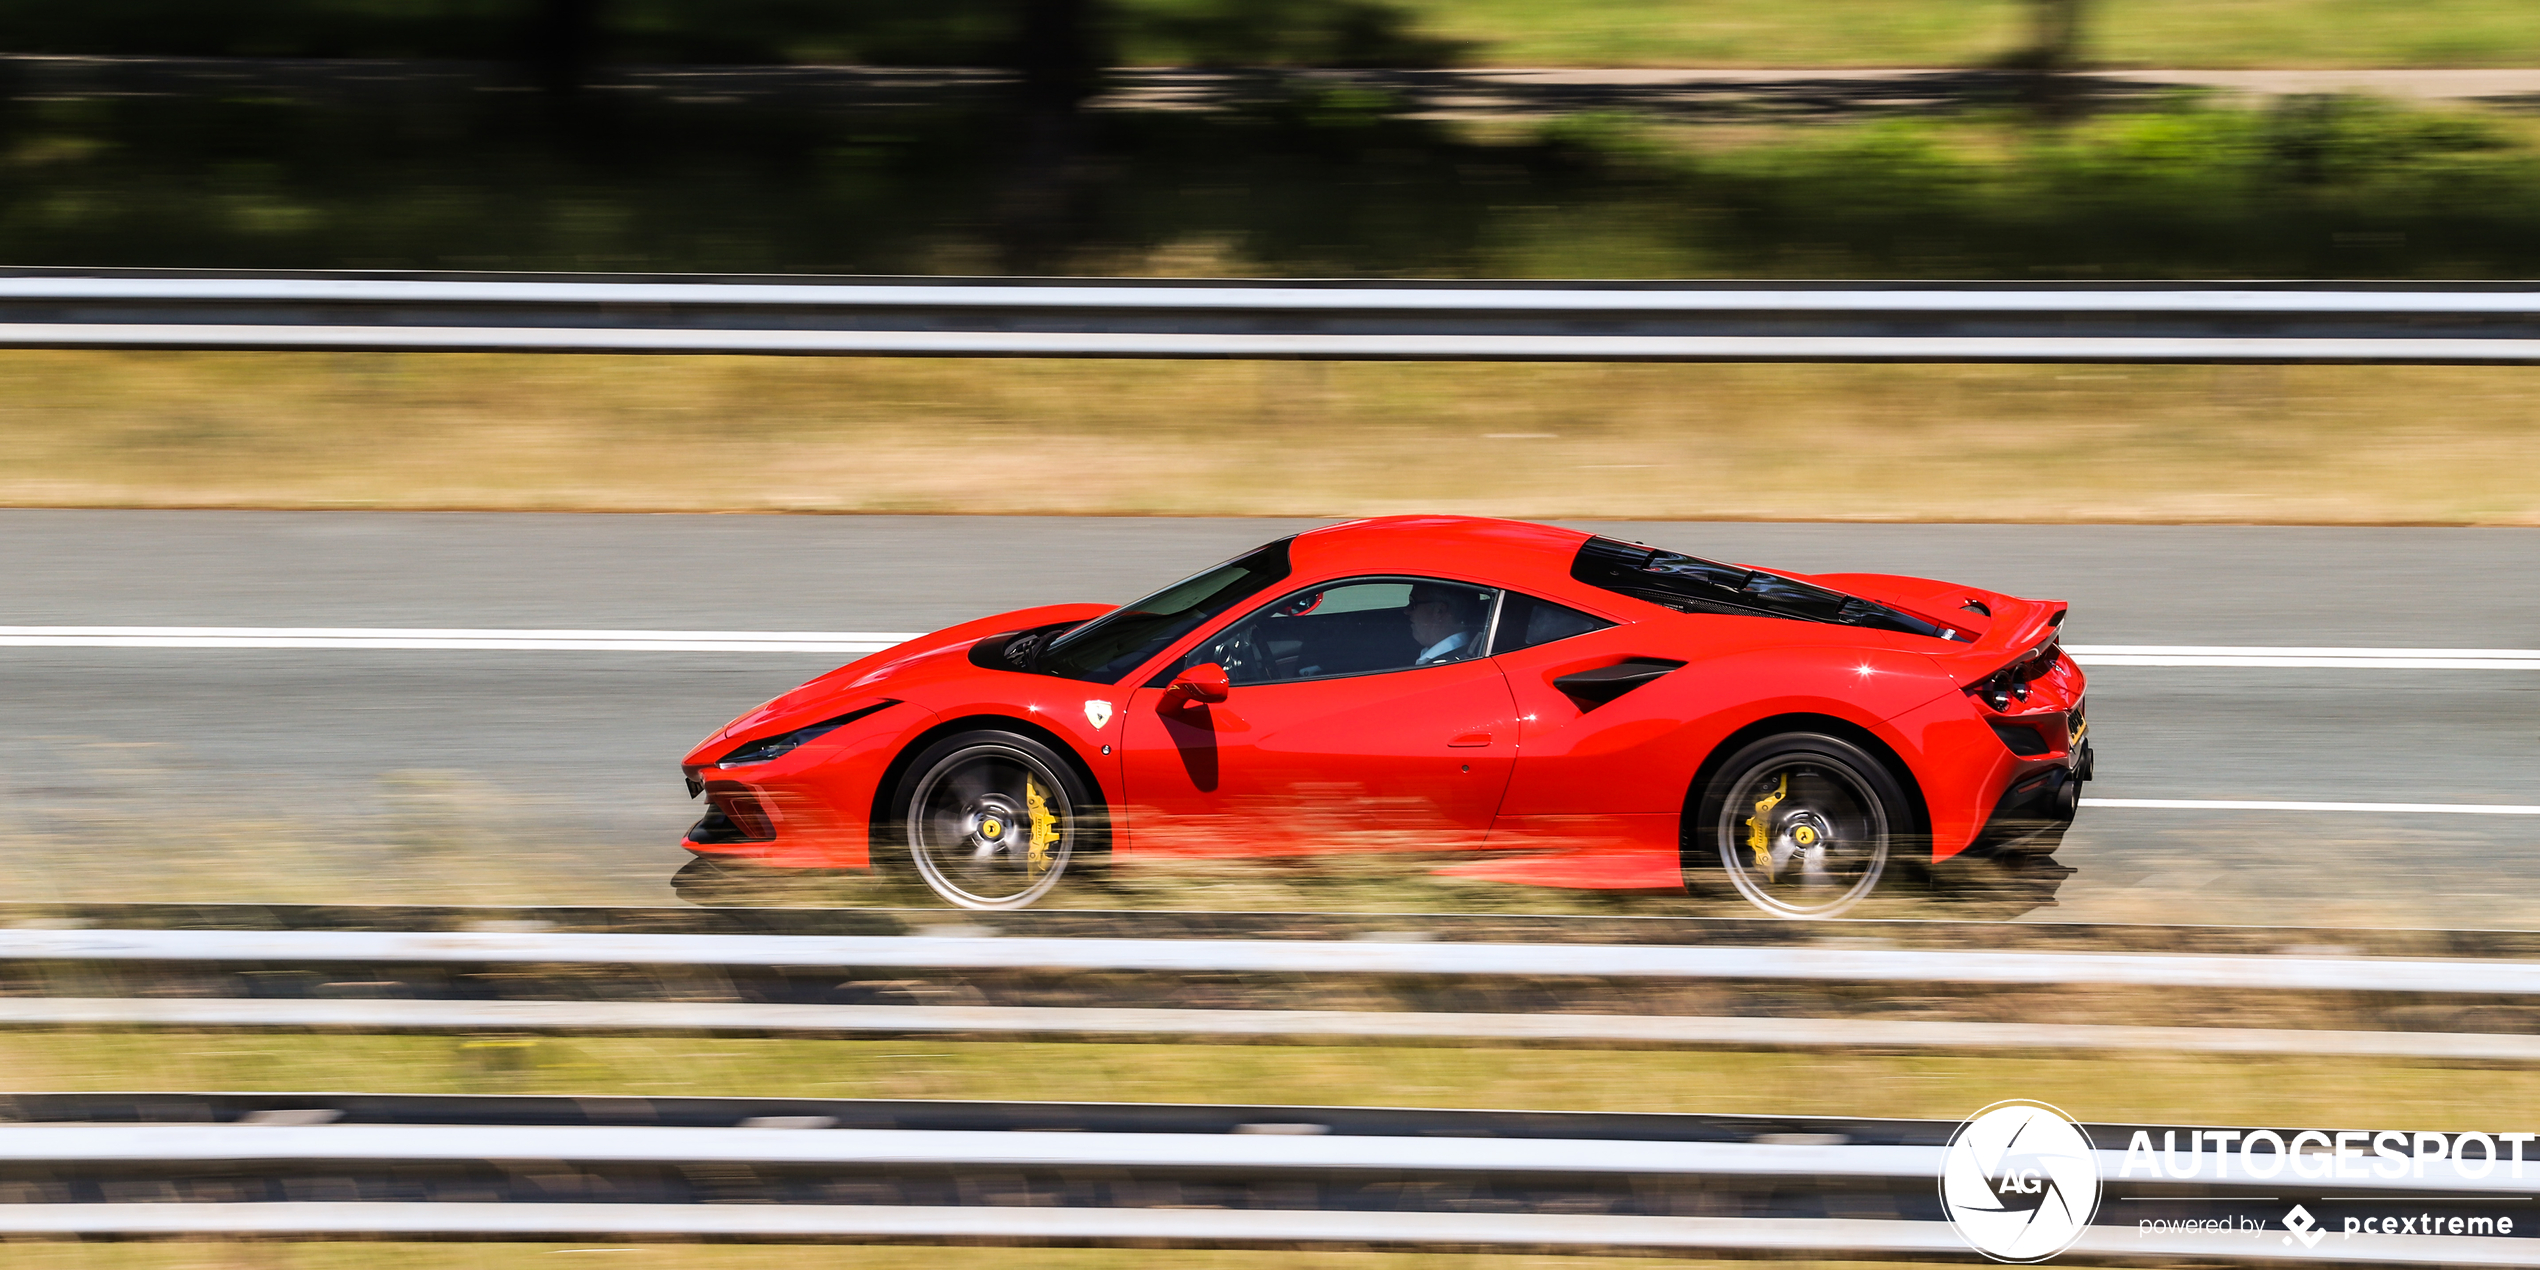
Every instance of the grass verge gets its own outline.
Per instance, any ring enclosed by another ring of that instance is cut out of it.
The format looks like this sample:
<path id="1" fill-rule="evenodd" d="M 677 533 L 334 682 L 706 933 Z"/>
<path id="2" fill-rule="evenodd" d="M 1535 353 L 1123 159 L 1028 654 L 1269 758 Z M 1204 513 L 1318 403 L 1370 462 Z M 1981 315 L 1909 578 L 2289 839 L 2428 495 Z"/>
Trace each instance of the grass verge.
<path id="1" fill-rule="evenodd" d="M 2306 1125 L 2399 1124 L 2428 1130 L 2494 1128 L 2498 1113 L 2540 1097 L 2540 1071 L 2423 1063 L 2130 1055 L 2116 1058 L 1430 1048 L 1424 1047 L 1141 1045 L 601 1037 L 316 1035 L 104 1030 L 0 1033 L 0 1065 L 20 1090 L 358 1090 L 410 1092 L 1005 1099 L 1524 1108 L 1561 1110 L 1826 1114 L 1954 1119 L 2006 1095 L 2046 1099 L 2089 1121 Z M 1228 1270 L 1342 1266 L 1362 1270 L 1509 1270 L 1610 1264 L 1585 1258 L 1360 1253 L 607 1245 L 631 1262 L 746 1270 L 783 1266 L 1084 1268 L 1157 1264 Z M 430 1270 L 546 1265 L 602 1250 L 558 1244 L 255 1243 L 11 1244 L 8 1263 L 40 1270 L 348 1270 L 357 1265 Z"/>
<path id="2" fill-rule="evenodd" d="M 0 353 L 0 505 L 59 506 L 1359 515 L 1425 510 L 1544 518 L 2540 524 L 2540 440 L 2527 421 L 2540 370 L 2524 368 L 1412 364 L 35 352 Z"/>
<path id="3" fill-rule="evenodd" d="M 1406 7 L 1415 28 L 1469 44 L 1474 63 L 1509 66 L 1963 66 L 1997 59 L 2025 38 L 2026 6 L 2007 0 L 1818 0 L 1801 6 L 1752 0 L 1422 0 Z M 2087 54 L 2110 64 L 2158 67 L 2526 66 L 2540 64 L 2540 29 L 2516 0 L 2422 0 L 2403 6 L 2372 0 L 2112 0 L 2087 7 Z"/>
<path id="4" fill-rule="evenodd" d="M 194 1090 L 1172 1102 L 1856 1116 L 1954 1120 L 2005 1096 L 2045 1099 L 2085 1121 L 2343 1126 L 2370 1122 L 2430 1130 L 2496 1129 L 2499 1114 L 2540 1099 L 2540 1069 L 2406 1061 L 2199 1056 L 1943 1056 L 1837 1052 L 1649 1051 L 1385 1046 L 1035 1043 L 926 1039 L 856 1040 L 305 1034 L 98 1030 L 0 1033 L 0 1067 L 21 1090 Z"/>

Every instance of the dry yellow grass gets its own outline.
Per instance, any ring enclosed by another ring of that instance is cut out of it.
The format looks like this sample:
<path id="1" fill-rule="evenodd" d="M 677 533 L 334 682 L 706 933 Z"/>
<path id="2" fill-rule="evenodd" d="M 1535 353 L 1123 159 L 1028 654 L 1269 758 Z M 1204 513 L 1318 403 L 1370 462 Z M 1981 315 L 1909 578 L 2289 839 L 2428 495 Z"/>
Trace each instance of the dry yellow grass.
<path id="1" fill-rule="evenodd" d="M 2118 1058 L 1951 1056 L 1398 1047 L 997 1043 L 917 1038 L 873 1041 L 497 1036 L 329 1036 L 109 1031 L 0 1033 L 0 1065 L 18 1090 L 186 1089 L 996 1099 L 1018 1097 L 1017 1073 L 1035 1073 L 1020 1096 L 1112 1101 L 1522 1108 L 1646 1112 L 1806 1113 L 1956 1119 L 2009 1093 L 2052 1101 L 2084 1119 L 2113 1122 L 2325 1125 L 2392 1124 L 2431 1130 L 2495 1129 L 2497 1109 L 2529 1105 L 2540 1092 L 2540 1071 L 2395 1062 L 2128 1056 Z M 1093 1270 L 1096 1266 L 1274 1270 L 1311 1266 L 1366 1270 L 1582 1270 L 1612 1263 L 1582 1258 L 1337 1253 L 1006 1249 L 776 1248 L 658 1245 L 623 1254 L 627 1262 L 738 1270 L 836 1266 L 843 1270 Z M 12 1270 L 471 1270 L 557 1264 L 567 1245 L 231 1244 L 16 1244 L 6 1252 Z M 1724 1266 L 1730 1263 L 1634 1261 L 1633 1265 Z"/>
<path id="2" fill-rule="evenodd" d="M 2009 1070 L 1998 1057 L 1397 1047 L 1001 1043 L 914 1039 L 865 1041 L 501 1036 L 373 1036 L 94 1031 L 0 1033 L 0 1064 L 15 1089 L 387 1090 L 420 1092 L 1002 1099 L 1016 1096 L 1016 1072 L 1063 1073 L 1057 1084 L 1037 1078 L 1029 1095 L 1072 1099 L 1853 1115 L 1955 1119 L 2010 1092 L 2054 1102 L 2089 1121 L 2322 1125 L 2397 1124 L 2426 1129 L 2494 1129 L 2496 1108 L 2528 1105 L 2540 1092 L 2540 1072 L 2432 1064 L 2231 1057 L 2024 1057 Z M 827 1267 L 849 1270 L 1093 1270 L 1098 1267 L 1282 1270 L 1307 1266 L 1365 1270 L 1580 1270 L 1612 1263 L 1588 1258 L 1359 1253 L 620 1245 L 625 1262 L 732 1270 Z M 579 1244 L 11 1243 L 7 1264 L 41 1270 L 468 1270 L 568 1264 Z M 1723 1266 L 1733 1263 L 1634 1261 L 1635 1266 Z"/>
<path id="3" fill-rule="evenodd" d="M 2540 435 L 2527 420 L 2540 369 L 2408 367 L 2096 367 L 1408 364 L 13 352 L 0 355 L 0 505 L 1351 515 L 1421 510 L 1542 517 L 2540 524 Z"/>
<path id="4" fill-rule="evenodd" d="M 1866 1051 L 1766 1052 L 1320 1045 L 1003 1042 L 920 1037 L 868 1040 L 490 1035 L 311 1035 L 164 1031 L 20 1031 L 0 1034 L 0 1063 L 13 1090 L 230 1090 L 661 1096 L 1068 1100 L 1746 1114 L 1804 1114 L 1956 1120 L 2006 1095 L 2046 1100 L 2089 1122 L 2320 1125 L 2388 1124 L 2428 1130 L 2496 1130 L 2499 1112 L 2540 1098 L 2540 1068 L 2402 1061 L 2182 1055 L 1894 1055 Z"/>

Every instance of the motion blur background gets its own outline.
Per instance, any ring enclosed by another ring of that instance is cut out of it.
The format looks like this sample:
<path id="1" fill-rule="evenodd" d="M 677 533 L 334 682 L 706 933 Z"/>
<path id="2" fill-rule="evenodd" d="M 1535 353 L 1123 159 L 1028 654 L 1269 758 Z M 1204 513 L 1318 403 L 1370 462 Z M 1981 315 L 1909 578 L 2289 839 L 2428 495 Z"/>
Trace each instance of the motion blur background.
<path id="1" fill-rule="evenodd" d="M 269 0 L 231 5 L 4 2 L 0 22 L 0 263 L 23 266 L 774 273 L 1671 278 L 2500 279 L 2540 276 L 2540 30 L 2517 0 L 1483 0 L 836 0 Z M 0 499 L 16 505 L 1286 514 L 1435 509 L 1546 516 L 2526 524 L 2539 514 L 2521 369 L 1608 367 L 11 353 L 0 362 Z"/>
<path id="2" fill-rule="evenodd" d="M 952 0 L 920 6 L 863 0 L 277 0 L 217 6 L 126 0 L 71 6 L 14 0 L 0 7 L 9 89 L 0 243 L 9 263 L 273 268 L 1588 277 L 2526 277 L 2540 252 L 2532 77 L 2477 69 L 2540 66 L 2540 26 L 2513 0 L 1805 0 Z"/>
<path id="3" fill-rule="evenodd" d="M 2526 0 L 249 0 L 0 0 L 0 267 L 1493 278 L 2512 279 L 2540 278 L 2540 26 Z M 2075 599 L 2074 643 L 2540 648 L 2540 444 L 2528 367 L 1436 365 L 0 351 L 0 624 L 915 630 L 1033 602 L 1123 599 L 1313 518 L 1431 509 L 1596 523 L 1686 551 L 1804 569 L 1885 569 Z M 828 665 L 821 657 L 7 650 L 0 703 L 0 876 L 18 901 L 665 903 L 686 820 L 675 761 L 707 728 Z M 1011 1098 L 1014 1071 L 1065 1070 L 1068 1096 L 1946 1116 L 2016 1092 L 2104 1121 L 2333 1121 L 2366 1089 L 2395 1123 L 2479 1127 L 2528 1074 L 2260 1059 L 2052 1059 L 2006 1090 L 1989 1060 L 1883 1056 L 438 1037 L 292 1038 L 0 1033 L 0 1069 L 27 1087 L 348 1088 Z M 2093 674 L 2100 795 L 2537 804 L 2531 674 L 2112 669 Z M 2084 813 L 2054 917 L 2320 926 L 2529 925 L 2534 819 Z M 1090 902 L 1154 907 L 1686 912 L 1683 900 L 1462 889 L 1354 863 L 1160 876 Z M 326 1265 L 374 1250 L 12 1247 L 12 1265 Z M 845 882 L 776 903 L 905 903 L 906 892 Z M 839 1250 L 720 1250 L 714 1265 L 803 1264 Z M 996 1264 L 1108 1264 L 1115 1253 L 1005 1251 Z M 944 1253 L 868 1250 L 855 1265 L 940 1264 Z M 1277 1254 L 1179 1253 L 1177 1263 L 1288 1264 Z M 403 1250 L 417 1264 L 471 1264 L 474 1249 Z M 709 518 L 709 513 L 896 513 L 889 517 Z"/>
<path id="4" fill-rule="evenodd" d="M 245 5 L 0 3 L 0 266 L 391 270 L 1652 278 L 2505 279 L 2540 275 L 2540 24 L 2509 0 L 1804 0 L 954 0 L 923 6 L 841 0 L 265 0 Z M 2528 367 L 1611 365 L 0 351 L 0 504 L 15 548 L 0 566 L 16 624 L 918 630 L 1025 603 L 1124 599 L 1310 518 L 1430 510 L 1634 526 L 1678 549 L 1807 569 L 1890 569 L 2075 600 L 2074 643 L 2532 647 L 2540 460 Z M 6 758 L 12 886 L 27 899 L 336 899 L 658 902 L 684 814 L 669 764 L 705 729 L 826 666 L 821 656 L 601 657 L 29 652 L 16 652 Z M 2137 797 L 2533 803 L 2525 674 L 2389 678 L 2110 669 L 2096 698 L 2105 793 Z M 2080 832 L 2098 861 L 2060 894 L 2065 917 L 2520 923 L 2523 901 L 2483 880 L 2521 866 L 2530 818 L 2127 820 L 2100 812 Z M 1378 884 L 1354 897 L 1281 877 L 1163 889 L 1145 902 L 1447 907 L 1632 901 Z M 949 519 L 612 522 L 624 512 L 917 513 Z M 2417 867 L 2361 896 L 2341 881 L 2404 838 Z M 64 871 L 57 860 L 98 852 L 151 867 Z M 1907 530 L 1900 521 L 2064 527 Z M 1835 522 L 1785 533 L 1718 522 Z M 998 521 L 978 514 L 1171 519 Z"/>

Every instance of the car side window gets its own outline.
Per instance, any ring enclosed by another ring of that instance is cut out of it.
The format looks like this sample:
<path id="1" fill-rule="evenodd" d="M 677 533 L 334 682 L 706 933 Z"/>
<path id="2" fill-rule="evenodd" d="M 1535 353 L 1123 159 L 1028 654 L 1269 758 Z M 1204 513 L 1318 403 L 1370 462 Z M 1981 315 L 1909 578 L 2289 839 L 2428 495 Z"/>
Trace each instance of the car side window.
<path id="1" fill-rule="evenodd" d="M 1512 591 L 1503 600 L 1492 651 L 1496 655 L 1544 644 L 1609 627 L 1616 623 L 1555 603 Z"/>
<path id="2" fill-rule="evenodd" d="M 1293 592 L 1251 614 L 1183 658 L 1184 667 L 1214 662 L 1225 668 L 1232 685 L 1257 684 L 1392 672 L 1484 656 L 1498 589 L 1404 576 L 1339 582 Z"/>

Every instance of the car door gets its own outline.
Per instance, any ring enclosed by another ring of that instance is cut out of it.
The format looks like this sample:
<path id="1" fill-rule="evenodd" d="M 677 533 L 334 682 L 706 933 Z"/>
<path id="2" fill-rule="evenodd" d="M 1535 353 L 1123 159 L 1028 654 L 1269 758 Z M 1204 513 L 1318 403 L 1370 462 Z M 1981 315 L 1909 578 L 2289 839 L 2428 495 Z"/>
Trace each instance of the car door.
<path id="1" fill-rule="evenodd" d="M 1522 750 L 1488 841 L 1493 858 L 1444 870 L 1452 875 L 1495 881 L 1585 888 L 1652 889 L 1680 886 L 1678 824 L 1685 779 L 1680 748 L 1669 743 L 1685 726 L 1672 709 L 1644 709 L 1650 701 L 1636 690 L 1684 664 L 1651 656 L 1651 632 L 1512 590 L 1504 595 L 1492 653 L 1518 706 Z"/>
<path id="2" fill-rule="evenodd" d="M 1514 702 L 1501 671 L 1484 655 L 1499 594 L 1495 589 L 1412 576 L 1347 579 L 1294 591 L 1240 619 L 1172 664 L 1131 695 L 1123 730 L 1122 768 L 1133 853 L 1227 854 L 1464 849 L 1481 845 L 1509 778 L 1517 742 Z M 1165 687 L 1180 669 L 1205 664 L 1224 666 L 1230 680 L 1225 701 L 1205 703 L 1181 699 Z M 1461 616 L 1460 643 L 1438 623 L 1449 609 Z"/>

